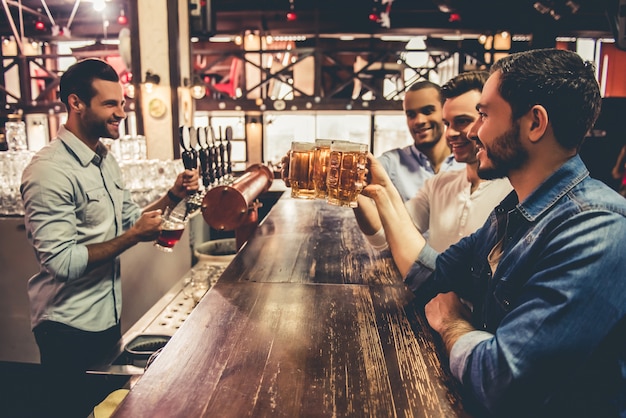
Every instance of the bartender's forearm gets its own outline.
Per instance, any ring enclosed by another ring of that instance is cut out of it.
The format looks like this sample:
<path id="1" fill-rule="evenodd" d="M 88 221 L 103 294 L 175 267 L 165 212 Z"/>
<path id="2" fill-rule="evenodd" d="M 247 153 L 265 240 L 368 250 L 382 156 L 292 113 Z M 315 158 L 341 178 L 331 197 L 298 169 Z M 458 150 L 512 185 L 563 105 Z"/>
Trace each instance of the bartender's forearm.
<path id="1" fill-rule="evenodd" d="M 125 232 L 113 239 L 100 243 L 87 245 L 88 253 L 88 266 L 96 265 L 110 260 L 119 255 L 126 250 L 140 242 L 150 241 L 156 239 L 161 229 L 160 225 L 162 220 L 160 210 L 145 211 L 137 221 Z"/>
<path id="2" fill-rule="evenodd" d="M 108 262 L 141 241 L 139 235 L 131 228 L 123 234 L 111 240 L 100 243 L 87 245 L 88 253 L 88 267 L 94 267 L 100 264 Z"/>

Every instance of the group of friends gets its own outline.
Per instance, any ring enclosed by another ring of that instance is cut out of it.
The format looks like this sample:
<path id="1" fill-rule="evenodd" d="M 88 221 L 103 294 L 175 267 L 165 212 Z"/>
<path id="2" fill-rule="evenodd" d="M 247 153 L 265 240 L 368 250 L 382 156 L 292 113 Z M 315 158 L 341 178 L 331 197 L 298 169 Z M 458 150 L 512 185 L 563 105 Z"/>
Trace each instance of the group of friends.
<path id="1" fill-rule="evenodd" d="M 600 112 L 601 97 L 593 66 L 571 50 L 541 49 L 510 54 L 493 64 L 490 70 L 460 73 L 441 87 L 429 81 L 417 82 L 406 91 L 403 107 L 414 144 L 387 152 L 376 158 L 369 153 L 367 181 L 354 212 L 358 225 L 374 248 L 389 250 L 405 284 L 424 305 L 425 318 L 444 343 L 451 373 L 460 381 L 477 417 L 626 417 L 626 203 L 625 199 L 605 184 L 592 178 L 577 152 Z M 198 173 L 192 169 L 181 172 L 169 192 L 144 210 L 136 207 L 122 183 L 119 167 L 100 141 L 100 137 L 119 138 L 118 125 L 125 116 L 122 90 L 114 70 L 100 60 L 83 60 L 68 69 L 61 79 L 61 96 L 69 115 L 56 140 L 40 151 L 24 173 L 22 186 L 27 232 L 42 268 L 28 283 L 33 328 L 50 385 L 60 379 L 76 387 L 84 383 L 84 369 L 119 341 L 121 299 L 118 255 L 139 242 L 152 240 L 158 235 L 161 211 L 198 187 Z M 57 416 L 81 416 L 93 398 L 70 413 L 53 388 L 49 411 L 64 411 Z"/>

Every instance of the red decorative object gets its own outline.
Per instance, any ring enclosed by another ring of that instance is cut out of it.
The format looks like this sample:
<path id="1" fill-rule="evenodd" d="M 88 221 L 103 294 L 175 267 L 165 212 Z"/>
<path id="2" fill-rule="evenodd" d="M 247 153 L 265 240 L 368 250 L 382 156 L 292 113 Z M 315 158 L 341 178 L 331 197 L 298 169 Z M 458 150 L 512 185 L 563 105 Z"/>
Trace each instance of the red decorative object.
<path id="1" fill-rule="evenodd" d="M 297 14 L 293 11 L 288 11 L 286 15 L 287 21 L 296 21 L 297 19 Z"/>
<path id="2" fill-rule="evenodd" d="M 449 17 L 448 21 L 452 23 L 455 22 L 460 22 L 462 19 L 461 15 L 458 13 L 451 13 L 449 16 Z"/>
<path id="3" fill-rule="evenodd" d="M 118 16 L 117 21 L 120 25 L 127 25 L 128 21 L 128 19 L 123 12 Z"/>
<path id="4" fill-rule="evenodd" d="M 243 61 L 237 58 L 233 58 L 230 69 L 228 77 L 222 82 L 212 84 L 213 88 L 218 91 L 226 94 L 232 98 L 236 98 L 237 88 L 239 87 L 240 79 L 243 69 Z"/>

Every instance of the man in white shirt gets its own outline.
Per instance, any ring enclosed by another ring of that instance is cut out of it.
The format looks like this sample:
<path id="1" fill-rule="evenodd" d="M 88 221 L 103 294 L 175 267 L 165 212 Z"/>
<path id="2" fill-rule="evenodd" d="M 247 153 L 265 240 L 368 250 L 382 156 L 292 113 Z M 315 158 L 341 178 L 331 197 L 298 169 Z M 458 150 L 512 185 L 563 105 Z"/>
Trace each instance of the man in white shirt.
<path id="1" fill-rule="evenodd" d="M 445 137 L 457 162 L 466 163 L 465 169 L 441 172 L 425 181 L 424 186 L 405 205 L 417 228 L 423 234 L 427 233 L 429 245 L 440 252 L 481 227 L 494 207 L 513 189 L 506 178 L 490 181 L 481 180 L 477 173 L 476 144 L 467 137 L 471 127 L 478 117 L 476 106 L 479 101 L 482 87 L 490 74 L 482 71 L 460 73 L 441 88 L 445 101 L 443 107 L 443 120 L 446 127 Z M 367 197 L 359 196 L 359 207 L 354 210 L 359 225 L 369 241 L 375 248 L 382 249 L 388 247 L 381 223 L 374 205 Z"/>

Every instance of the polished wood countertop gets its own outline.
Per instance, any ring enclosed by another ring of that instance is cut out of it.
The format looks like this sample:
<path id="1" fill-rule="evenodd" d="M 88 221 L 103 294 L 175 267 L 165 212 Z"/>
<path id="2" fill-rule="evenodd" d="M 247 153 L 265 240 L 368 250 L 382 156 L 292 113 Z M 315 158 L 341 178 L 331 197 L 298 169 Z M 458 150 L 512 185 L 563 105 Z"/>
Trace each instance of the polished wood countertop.
<path id="1" fill-rule="evenodd" d="M 350 209 L 331 206 L 322 200 L 310 201 L 291 199 L 287 192 L 272 209 L 253 236 L 242 248 L 217 283 L 204 297 L 117 409 L 113 417 L 347 417 L 469 417 L 462 404 L 458 384 L 448 372 L 439 353 L 440 345 L 434 339 L 420 308 L 413 304 L 413 294 L 403 285 L 389 253 L 374 251 L 363 238 Z"/>

